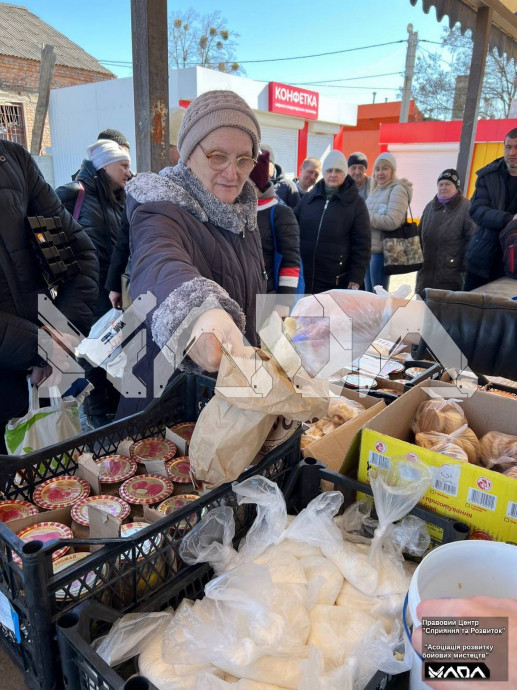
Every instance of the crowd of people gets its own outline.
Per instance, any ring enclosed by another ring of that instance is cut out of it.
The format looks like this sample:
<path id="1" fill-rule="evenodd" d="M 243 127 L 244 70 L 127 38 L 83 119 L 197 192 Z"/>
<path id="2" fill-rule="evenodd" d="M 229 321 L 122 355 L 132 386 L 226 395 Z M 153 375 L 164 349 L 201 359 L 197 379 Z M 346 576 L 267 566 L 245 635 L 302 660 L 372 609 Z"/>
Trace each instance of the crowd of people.
<path id="1" fill-rule="evenodd" d="M 164 348 L 173 366 L 217 371 L 221 338 L 239 348 L 244 332 L 248 344 L 259 344 L 254 330 L 257 293 L 317 293 L 334 289 L 374 291 L 375 286 L 390 288 L 384 265 L 383 239 L 413 216 L 410 206 L 414 189 L 411 181 L 397 175 L 397 160 L 391 152 L 382 152 L 376 159 L 370 176 L 366 154 L 356 151 L 347 156 L 333 149 L 321 161 L 311 156 L 301 163 L 299 177 L 288 180 L 271 147 L 262 142 L 257 116 L 235 92 L 217 91 L 198 96 L 187 109 L 177 108 L 170 112 L 170 165 L 157 174 L 143 172 L 133 177 L 128 139 L 115 129 L 104 130 L 86 151 L 86 157 L 70 183 L 53 190 L 45 182 L 31 157 L 18 145 L 0 140 L 0 202 L 10 208 L 5 242 L 15 241 L 3 268 L 3 343 L 14 337 L 20 341 L 2 358 L 3 378 L 13 382 L 14 395 L 0 421 L 23 414 L 27 371 L 37 383 L 48 373 L 48 361 L 42 361 L 37 348 L 38 318 L 31 296 L 48 290 L 38 272 L 24 228 L 26 216 L 59 216 L 81 272 L 58 290 L 58 306 L 83 333 L 111 307 L 120 308 L 149 289 L 157 298 L 157 307 L 148 318 L 148 354 L 137 364 L 138 374 L 153 389 L 153 354 Z M 428 288 L 469 290 L 504 275 L 500 231 L 517 224 L 517 128 L 506 135 L 503 156 L 479 171 L 472 202 L 463 196 L 457 171 L 448 168 L 438 176 L 436 194 L 426 206 L 418 223 L 424 261 L 415 281 L 417 294 Z M 85 407 L 91 428 L 105 425 L 117 411 L 118 416 L 141 409 L 150 399 L 121 400 L 103 371 L 86 365 L 86 374 L 95 387 Z"/>
<path id="2" fill-rule="evenodd" d="M 72 182 L 54 191 L 45 181 L 31 156 L 18 144 L 0 140 L 0 207 L 3 219 L 0 248 L 0 376 L 5 393 L 0 400 L 0 427 L 27 412 L 27 375 L 35 386 L 52 376 L 65 343 L 73 350 L 73 336 L 42 326 L 38 313 L 38 295 L 52 299 L 69 323 L 85 335 L 94 321 L 112 306 L 122 307 L 124 273 L 130 275 L 130 299 L 150 291 L 156 298 L 156 307 L 146 318 L 147 348 L 132 372 L 147 384 L 148 395 L 137 399 L 114 396 L 102 369 L 86 372 L 96 385 L 87 410 L 90 426 L 104 425 L 117 404 L 119 418 L 140 410 L 153 399 L 155 390 L 166 387 L 167 379 L 156 383 L 156 357 L 161 351 L 169 361 L 168 376 L 177 370 L 217 372 L 225 343 L 235 356 L 245 352 L 246 345 L 259 345 L 255 324 L 256 296 L 263 293 L 296 293 L 303 275 L 308 294 L 338 289 L 340 297 L 359 307 L 358 315 L 385 309 L 381 298 L 370 293 L 376 285 L 389 287 L 383 264 L 382 237 L 397 229 L 411 213 L 412 183 L 397 176 L 397 161 L 389 151 L 379 154 L 369 178 L 367 156 L 355 151 L 347 159 L 341 151 L 331 150 L 321 163 L 312 157 L 302 163 L 299 179 L 293 182 L 284 177 L 271 148 L 261 144 L 260 124 L 245 101 L 232 91 L 211 91 L 196 98 L 187 109 L 172 116 L 170 165 L 157 174 L 144 171 L 133 177 L 128 141 L 120 132 L 105 129 L 91 146 Z M 506 228 L 517 228 L 517 128 L 506 135 L 503 156 L 479 171 L 473 201 L 464 199 L 456 170 L 446 169 L 437 178 L 437 192 L 425 208 L 419 223 L 424 261 L 417 277 L 417 292 L 425 288 L 470 289 L 504 275 L 503 255 L 498 236 Z M 62 258 L 75 268 L 57 287 L 45 281 L 26 218 L 33 216 L 57 219 L 69 250 Z M 446 615 L 471 615 L 481 603 L 480 616 L 501 612 L 496 600 L 463 603 L 449 600 Z M 460 324 L 468 307 L 475 312 L 472 358 L 482 355 L 483 348 L 473 346 L 483 330 L 477 326 L 484 310 L 460 304 L 451 317 Z M 502 354 L 515 369 L 512 347 L 505 347 Z M 436 614 L 436 601 L 420 612 Z M 492 333 L 483 332 L 485 350 Z M 513 616 L 515 603 L 507 602 Z"/>

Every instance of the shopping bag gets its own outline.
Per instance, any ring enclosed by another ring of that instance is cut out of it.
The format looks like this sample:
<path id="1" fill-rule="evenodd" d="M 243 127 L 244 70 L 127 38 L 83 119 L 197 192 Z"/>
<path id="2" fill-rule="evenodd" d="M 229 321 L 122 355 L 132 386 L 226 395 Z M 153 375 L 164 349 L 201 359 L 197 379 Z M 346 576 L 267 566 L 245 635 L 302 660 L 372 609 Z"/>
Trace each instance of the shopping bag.
<path id="1" fill-rule="evenodd" d="M 75 397 L 69 396 L 61 398 L 57 387 L 50 387 L 50 405 L 41 408 L 37 386 L 32 386 L 28 378 L 29 411 L 23 417 L 10 420 L 6 426 L 5 439 L 7 450 L 10 455 L 24 455 L 70 438 L 81 433 L 81 428 L 79 416 L 79 406 L 92 388 L 91 384 L 85 387 L 81 393 Z"/>
<path id="2" fill-rule="evenodd" d="M 423 253 L 417 223 L 413 221 L 411 223 L 406 217 L 405 221 L 398 229 L 384 233 L 382 242 L 384 259 L 384 272 L 388 275 L 401 274 L 413 272 L 422 268 L 423 262 Z M 412 213 L 410 207 L 409 208 L 412 218 Z"/>

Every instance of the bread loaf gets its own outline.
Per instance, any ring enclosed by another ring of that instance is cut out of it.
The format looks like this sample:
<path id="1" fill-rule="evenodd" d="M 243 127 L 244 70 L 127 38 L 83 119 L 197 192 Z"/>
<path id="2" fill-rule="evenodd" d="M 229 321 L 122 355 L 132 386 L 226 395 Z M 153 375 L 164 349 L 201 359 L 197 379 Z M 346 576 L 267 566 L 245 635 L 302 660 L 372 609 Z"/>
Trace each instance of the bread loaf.
<path id="1" fill-rule="evenodd" d="M 473 464 L 477 464 L 480 456 L 480 444 L 474 432 L 468 426 L 464 425 L 460 429 L 450 434 L 446 434 L 438 432 L 417 433 L 415 437 L 416 444 L 422 447 L 439 452 L 443 452 L 436 447 L 440 444 L 443 449 L 448 443 L 457 446 L 466 454 L 468 462 Z M 465 458 L 458 457 L 460 460 Z M 451 455 L 447 453 L 451 457 L 456 457 Z"/>
<path id="2" fill-rule="evenodd" d="M 517 459 L 517 436 L 515 436 L 496 431 L 490 431 L 482 436 L 480 440 L 481 456 L 483 460 L 483 465 L 488 466 L 485 461 L 495 460 L 504 456 Z"/>
<path id="3" fill-rule="evenodd" d="M 412 421 L 411 428 L 414 433 L 438 432 L 449 434 L 458 429 L 467 423 L 465 415 L 462 408 L 456 402 L 443 399 L 433 399 L 422 402 L 417 409 L 415 416 Z"/>
<path id="4" fill-rule="evenodd" d="M 335 426 L 339 426 L 354 418 L 364 410 L 364 407 L 358 402 L 341 397 L 331 398 L 329 405 L 327 416 Z"/>

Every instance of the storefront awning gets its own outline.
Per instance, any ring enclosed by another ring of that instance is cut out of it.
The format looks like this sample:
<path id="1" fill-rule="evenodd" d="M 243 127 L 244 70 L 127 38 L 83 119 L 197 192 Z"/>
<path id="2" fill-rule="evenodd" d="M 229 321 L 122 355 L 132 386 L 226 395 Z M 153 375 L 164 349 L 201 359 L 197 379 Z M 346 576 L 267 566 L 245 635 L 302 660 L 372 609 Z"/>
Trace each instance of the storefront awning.
<path id="1" fill-rule="evenodd" d="M 451 30 L 456 23 L 460 23 L 462 35 L 469 29 L 474 33 L 476 22 L 476 15 L 479 8 L 485 6 L 493 9 L 492 25 L 489 37 L 489 50 L 495 49 L 501 55 L 505 54 L 508 60 L 512 58 L 517 59 L 517 0 L 421 0 L 423 10 L 427 15 L 433 6 L 435 9 L 438 22 L 442 20 L 444 16 L 448 17 Z M 409 0 L 414 7 L 418 4 L 419 0 Z"/>

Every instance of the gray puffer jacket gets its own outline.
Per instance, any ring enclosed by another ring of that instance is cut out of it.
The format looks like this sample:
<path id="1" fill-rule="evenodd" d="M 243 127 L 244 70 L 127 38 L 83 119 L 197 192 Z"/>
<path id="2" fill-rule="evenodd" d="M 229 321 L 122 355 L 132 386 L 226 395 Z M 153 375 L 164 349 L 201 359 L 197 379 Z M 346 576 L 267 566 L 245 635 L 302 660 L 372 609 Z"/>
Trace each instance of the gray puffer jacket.
<path id="1" fill-rule="evenodd" d="M 405 178 L 395 179 L 383 186 L 377 185 L 371 189 L 366 200 L 366 204 L 370 217 L 372 244 L 371 253 L 382 253 L 382 231 L 392 231 L 400 227 L 405 220 L 412 197 L 412 183 Z"/>
<path id="2" fill-rule="evenodd" d="M 423 212 L 419 225 L 424 260 L 422 268 L 417 272 L 416 293 L 420 294 L 424 288 L 434 288 L 446 290 L 459 290 L 463 289 L 464 275 L 466 268 L 466 251 L 470 238 L 477 227 L 469 215 L 470 201 L 459 193 L 445 204 L 438 201 L 437 197 L 427 204 Z"/>

